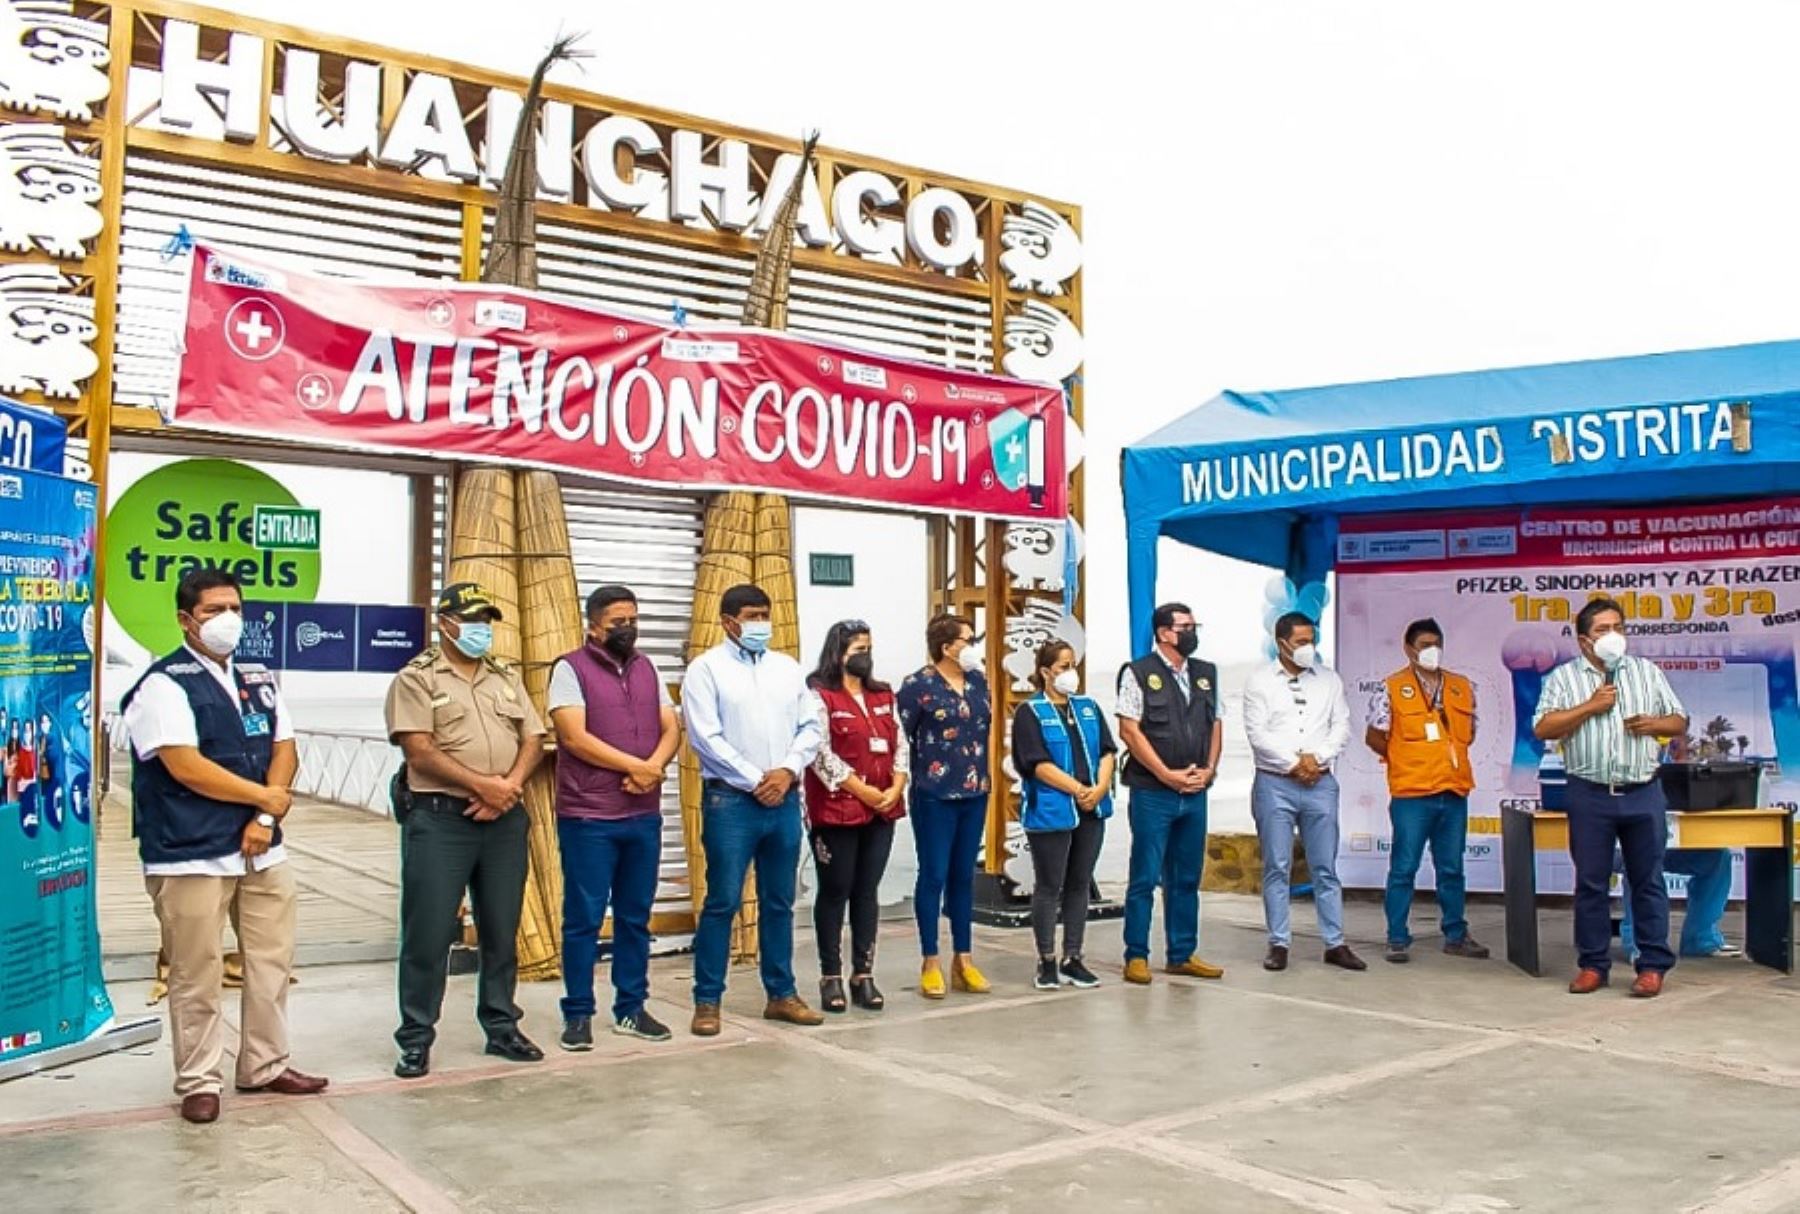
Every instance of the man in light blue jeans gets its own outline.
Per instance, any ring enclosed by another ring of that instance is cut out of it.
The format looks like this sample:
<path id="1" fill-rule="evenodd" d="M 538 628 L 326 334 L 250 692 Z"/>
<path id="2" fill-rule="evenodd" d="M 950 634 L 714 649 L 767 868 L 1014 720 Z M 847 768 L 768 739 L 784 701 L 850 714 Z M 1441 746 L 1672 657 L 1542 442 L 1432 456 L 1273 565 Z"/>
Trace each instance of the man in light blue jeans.
<path id="1" fill-rule="evenodd" d="M 1292 611 L 1278 618 L 1274 629 L 1279 658 L 1251 673 L 1243 697 L 1244 719 L 1257 770 L 1251 795 L 1262 858 L 1262 886 L 1270 944 L 1263 968 L 1275 972 L 1287 969 L 1290 949 L 1290 873 L 1294 833 L 1299 832 L 1312 873 L 1316 911 L 1327 964 L 1353 971 L 1366 970 L 1366 964 L 1349 946 L 1344 938 L 1341 888 L 1335 869 L 1339 838 L 1339 789 L 1331 769 L 1349 741 L 1350 714 L 1339 674 L 1318 664 L 1314 620 Z"/>
<path id="2" fill-rule="evenodd" d="M 1271 953 L 1281 950 L 1280 964 L 1266 968 L 1285 969 L 1286 954 L 1291 945 L 1290 912 L 1290 877 L 1294 836 L 1298 831 L 1310 869 L 1319 931 L 1328 951 L 1347 947 L 1344 936 L 1341 885 L 1334 869 L 1339 842 L 1338 783 L 1328 772 L 1310 787 L 1293 778 L 1259 770 L 1252 787 L 1252 809 L 1262 855 L 1262 889 Z"/>

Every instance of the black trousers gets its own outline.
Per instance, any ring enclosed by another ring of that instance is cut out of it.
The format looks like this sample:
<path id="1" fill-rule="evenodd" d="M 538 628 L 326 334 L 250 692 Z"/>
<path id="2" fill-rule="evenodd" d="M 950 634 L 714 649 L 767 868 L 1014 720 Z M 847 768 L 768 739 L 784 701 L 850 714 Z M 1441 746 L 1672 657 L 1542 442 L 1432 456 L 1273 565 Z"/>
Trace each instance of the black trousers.
<path id="1" fill-rule="evenodd" d="M 446 987 L 449 951 L 461 931 L 456 912 L 467 889 L 479 939 L 478 1019 L 490 1040 L 513 1030 L 523 1013 L 514 1002 L 517 974 L 516 944 L 527 872 L 529 820 L 522 807 L 482 824 L 461 814 L 467 801 L 421 797 L 421 803 L 407 818 L 402 828 L 398 996 L 401 1024 L 394 1037 L 402 1050 L 431 1046 Z"/>
<path id="2" fill-rule="evenodd" d="M 811 831 L 811 843 L 819 885 L 813 912 L 822 977 L 843 977 L 842 935 L 846 905 L 850 913 L 852 941 L 853 973 L 872 973 L 879 920 L 879 885 L 889 860 L 895 829 L 893 821 L 881 819 L 861 826 L 818 826 Z"/>
<path id="3" fill-rule="evenodd" d="M 1031 917 L 1037 949 L 1041 957 L 1055 957 L 1055 931 L 1060 911 L 1063 928 L 1063 957 L 1080 957 L 1083 947 L 1091 882 L 1104 839 L 1105 821 L 1092 813 L 1081 813 L 1076 829 L 1064 831 L 1032 832 L 1028 837 L 1034 872 Z"/>
<path id="4" fill-rule="evenodd" d="M 1666 835 L 1666 799 L 1660 785 L 1653 781 L 1616 796 L 1604 785 L 1570 777 L 1567 808 L 1571 859 L 1575 867 L 1574 932 L 1580 967 L 1608 973 L 1611 967 L 1610 885 L 1615 844 L 1623 854 L 1627 895 L 1631 902 L 1639 971 L 1666 972 L 1677 963 L 1669 942 L 1669 905 L 1663 870 Z"/>

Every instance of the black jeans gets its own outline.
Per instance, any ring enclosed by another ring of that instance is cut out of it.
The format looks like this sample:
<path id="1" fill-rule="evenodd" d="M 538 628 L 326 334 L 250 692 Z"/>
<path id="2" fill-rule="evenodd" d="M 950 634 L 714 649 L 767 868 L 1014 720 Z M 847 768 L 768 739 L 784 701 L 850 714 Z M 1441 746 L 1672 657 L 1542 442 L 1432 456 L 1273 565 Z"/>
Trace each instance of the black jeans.
<path id="1" fill-rule="evenodd" d="M 449 951 L 461 931 L 456 912 L 467 889 L 478 935 L 479 954 L 478 1019 L 490 1040 L 514 1030 L 522 1013 L 514 1001 L 517 978 L 517 942 L 527 870 L 529 821 L 522 806 L 487 824 L 463 816 L 459 807 L 418 806 L 402 826 L 400 930 L 398 989 L 401 1025 L 394 1037 L 402 1050 L 432 1045 L 446 987 Z"/>
<path id="2" fill-rule="evenodd" d="M 853 973 L 867 974 L 872 972 L 879 919 L 878 887 L 889 860 L 895 829 L 893 821 L 881 819 L 861 826 L 818 826 L 811 832 L 811 842 L 819 884 L 814 910 L 821 976 L 826 978 L 843 976 L 842 935 L 846 905 L 850 912 L 852 943 Z"/>
<path id="3" fill-rule="evenodd" d="M 1040 957 L 1056 956 L 1056 927 L 1059 911 L 1063 925 L 1064 957 L 1078 957 L 1082 953 L 1091 881 L 1104 838 L 1105 821 L 1094 814 L 1082 813 L 1076 829 L 1065 831 L 1033 832 L 1028 836 L 1034 871 L 1034 885 L 1031 903 L 1032 926 Z"/>

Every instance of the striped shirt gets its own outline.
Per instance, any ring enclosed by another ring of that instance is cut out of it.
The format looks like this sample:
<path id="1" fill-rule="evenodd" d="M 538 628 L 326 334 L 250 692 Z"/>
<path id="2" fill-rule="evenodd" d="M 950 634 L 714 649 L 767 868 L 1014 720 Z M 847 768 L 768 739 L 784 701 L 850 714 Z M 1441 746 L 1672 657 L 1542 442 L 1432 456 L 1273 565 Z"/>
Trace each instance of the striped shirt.
<path id="1" fill-rule="evenodd" d="M 1619 695 L 1610 712 L 1589 718 L 1559 744 L 1568 775 L 1605 784 L 1642 784 L 1654 778 L 1662 746 L 1656 737 L 1636 737 L 1626 731 L 1624 721 L 1633 716 L 1685 715 L 1685 710 L 1659 667 L 1646 659 L 1628 656 L 1622 659 L 1613 676 Z M 1535 724 L 1549 714 L 1573 709 L 1592 697 L 1604 680 L 1604 674 L 1585 658 L 1577 658 L 1555 668 L 1547 678 L 1533 719 Z"/>

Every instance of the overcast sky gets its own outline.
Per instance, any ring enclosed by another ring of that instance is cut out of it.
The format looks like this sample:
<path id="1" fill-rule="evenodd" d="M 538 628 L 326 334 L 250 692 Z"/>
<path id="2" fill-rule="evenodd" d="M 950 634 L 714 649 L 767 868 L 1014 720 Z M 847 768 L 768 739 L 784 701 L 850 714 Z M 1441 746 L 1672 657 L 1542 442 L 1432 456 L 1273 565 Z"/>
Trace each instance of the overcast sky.
<path id="1" fill-rule="evenodd" d="M 1800 47 L 1800 6 L 1787 3 L 1488 3 L 1214 0 L 1192 5 L 939 2 L 880 5 L 620 3 L 315 0 L 238 0 L 223 7 L 522 74 L 559 29 L 586 29 L 593 58 L 572 85 L 785 135 L 819 126 L 828 144 L 1074 201 L 1085 209 L 1090 627 L 1103 670 L 1122 654 L 1125 625 L 1117 449 L 1226 388 L 1269 388 L 1792 337 L 1800 332 L 1800 171 L 1794 153 L 1794 48 Z M 1206 651 L 1226 661 L 1256 648 L 1263 579 L 1190 558 L 1165 564 L 1163 591 L 1193 600 L 1208 627 Z"/>

